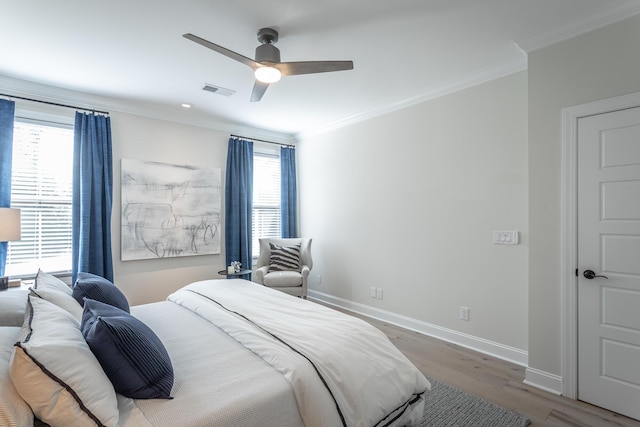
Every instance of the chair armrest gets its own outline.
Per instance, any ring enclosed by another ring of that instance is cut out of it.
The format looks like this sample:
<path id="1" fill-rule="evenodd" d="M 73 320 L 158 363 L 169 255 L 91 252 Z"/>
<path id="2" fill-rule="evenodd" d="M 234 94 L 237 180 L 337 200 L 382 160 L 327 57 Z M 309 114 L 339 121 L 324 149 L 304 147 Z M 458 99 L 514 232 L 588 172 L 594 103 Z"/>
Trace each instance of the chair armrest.
<path id="1" fill-rule="evenodd" d="M 307 278 L 309 274 L 311 269 L 306 265 L 302 265 L 301 269 L 301 273 L 303 277 L 303 278 Z"/>
<path id="2" fill-rule="evenodd" d="M 253 276 L 253 281 L 260 284 L 264 284 L 264 277 L 268 272 L 268 266 L 264 266 L 255 270 L 255 272 Z"/>
<path id="3" fill-rule="evenodd" d="M 302 265 L 301 271 L 302 279 L 302 298 L 305 299 L 307 298 L 308 286 L 308 278 L 311 268 L 307 265 Z"/>

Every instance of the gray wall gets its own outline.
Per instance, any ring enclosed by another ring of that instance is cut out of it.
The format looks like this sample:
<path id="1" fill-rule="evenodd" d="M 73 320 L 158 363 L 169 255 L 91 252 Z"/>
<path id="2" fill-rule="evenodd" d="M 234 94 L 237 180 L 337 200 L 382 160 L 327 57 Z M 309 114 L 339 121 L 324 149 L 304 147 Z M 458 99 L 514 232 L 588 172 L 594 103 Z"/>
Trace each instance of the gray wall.
<path id="1" fill-rule="evenodd" d="M 314 267 L 310 284 L 310 290 L 329 295 L 343 305 L 360 304 L 425 322 L 435 328 L 457 331 L 459 339 L 465 334 L 527 352 L 527 266 L 529 234 L 527 224 L 527 72 L 520 72 L 478 86 L 328 133 L 303 140 L 298 148 L 302 236 L 313 238 Z M 518 230 L 523 242 L 516 246 L 492 245 L 492 230 Z M 459 320 L 460 305 L 470 308 L 470 322 Z M 370 298 L 370 287 L 383 288 L 383 300 Z M 322 275 L 322 284 L 317 284 L 317 275 Z"/>

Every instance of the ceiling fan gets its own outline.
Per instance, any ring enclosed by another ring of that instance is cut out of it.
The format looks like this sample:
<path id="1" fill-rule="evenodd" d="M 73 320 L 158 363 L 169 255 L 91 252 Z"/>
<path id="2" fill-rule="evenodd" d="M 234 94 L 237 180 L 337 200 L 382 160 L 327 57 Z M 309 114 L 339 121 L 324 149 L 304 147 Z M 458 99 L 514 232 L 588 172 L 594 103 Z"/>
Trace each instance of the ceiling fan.
<path id="1" fill-rule="evenodd" d="M 186 38 L 244 64 L 250 67 L 254 70 L 256 80 L 252 91 L 251 102 L 259 102 L 270 84 L 279 81 L 282 75 L 286 76 L 349 70 L 353 69 L 353 61 L 320 61 L 280 62 L 280 50 L 273 45 L 278 41 L 278 32 L 271 28 L 263 28 L 258 31 L 257 36 L 258 40 L 261 44 L 256 48 L 254 60 L 194 35 L 190 33 L 182 35 Z"/>

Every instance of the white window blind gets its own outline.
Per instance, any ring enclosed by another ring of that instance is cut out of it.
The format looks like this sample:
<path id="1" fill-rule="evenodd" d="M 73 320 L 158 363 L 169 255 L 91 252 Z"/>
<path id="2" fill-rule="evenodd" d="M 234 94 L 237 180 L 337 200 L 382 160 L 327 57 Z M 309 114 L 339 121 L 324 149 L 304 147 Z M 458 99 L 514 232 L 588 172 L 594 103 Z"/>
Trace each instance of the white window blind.
<path id="1" fill-rule="evenodd" d="M 258 238 L 277 238 L 281 237 L 280 193 L 280 159 L 278 155 L 266 154 L 254 152 L 253 201 L 252 234 L 252 256 L 257 259 L 260 251 Z"/>
<path id="2" fill-rule="evenodd" d="M 12 276 L 34 275 L 39 268 L 49 272 L 71 271 L 71 241 L 72 226 L 71 221 L 73 146 L 73 129 L 67 126 L 41 122 L 23 121 L 16 120 L 14 124 L 11 207 L 21 209 L 21 241 L 10 242 L 5 273 Z"/>

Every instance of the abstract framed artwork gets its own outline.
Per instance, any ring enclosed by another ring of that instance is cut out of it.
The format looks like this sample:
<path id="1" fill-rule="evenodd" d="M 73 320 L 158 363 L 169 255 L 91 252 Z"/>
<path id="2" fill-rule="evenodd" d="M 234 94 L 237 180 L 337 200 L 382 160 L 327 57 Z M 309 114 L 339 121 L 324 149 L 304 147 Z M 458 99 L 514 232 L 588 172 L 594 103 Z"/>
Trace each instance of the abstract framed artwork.
<path id="1" fill-rule="evenodd" d="M 221 252 L 221 169 L 126 159 L 121 160 L 121 261 L 217 254 Z"/>

